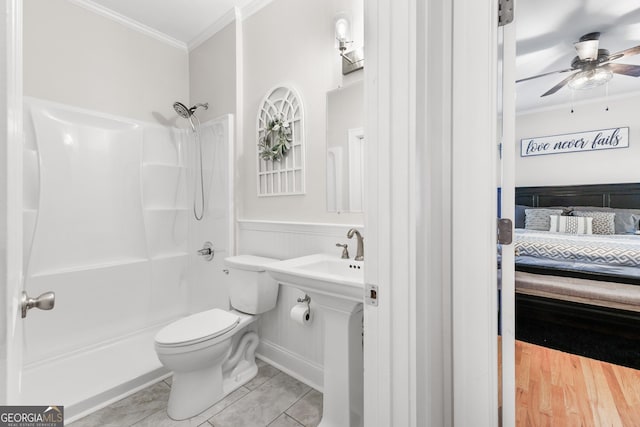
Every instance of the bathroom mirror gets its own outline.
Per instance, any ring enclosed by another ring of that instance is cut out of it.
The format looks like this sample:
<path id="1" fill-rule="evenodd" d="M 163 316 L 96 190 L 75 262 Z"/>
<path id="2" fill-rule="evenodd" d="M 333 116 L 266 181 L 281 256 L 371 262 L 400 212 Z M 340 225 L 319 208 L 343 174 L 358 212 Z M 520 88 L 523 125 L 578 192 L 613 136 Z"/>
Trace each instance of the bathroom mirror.
<path id="1" fill-rule="evenodd" d="M 363 207 L 364 182 L 363 173 L 365 141 L 363 128 L 364 122 L 364 86 L 362 80 L 327 93 L 327 151 L 326 156 L 327 206 L 328 212 L 363 212 Z"/>

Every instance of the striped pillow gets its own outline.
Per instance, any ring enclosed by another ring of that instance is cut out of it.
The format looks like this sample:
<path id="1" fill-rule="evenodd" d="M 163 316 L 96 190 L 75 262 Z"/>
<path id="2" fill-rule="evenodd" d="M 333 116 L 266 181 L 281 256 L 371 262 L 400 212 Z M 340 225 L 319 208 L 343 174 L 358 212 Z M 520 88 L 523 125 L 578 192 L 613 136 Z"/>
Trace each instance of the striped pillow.
<path id="1" fill-rule="evenodd" d="M 559 209 L 531 208 L 533 209 L 525 209 L 525 229 L 543 231 L 548 231 L 550 228 L 550 215 L 561 215 L 563 211 Z"/>
<path id="2" fill-rule="evenodd" d="M 615 213 L 611 212 L 581 211 L 574 211 L 573 215 L 577 217 L 593 217 L 593 234 L 597 234 L 608 235 L 615 234 Z"/>
<path id="3" fill-rule="evenodd" d="M 554 215 L 550 215 L 550 232 L 573 234 L 592 234 L 593 230 L 593 218 L 589 217 L 566 216 Z"/>

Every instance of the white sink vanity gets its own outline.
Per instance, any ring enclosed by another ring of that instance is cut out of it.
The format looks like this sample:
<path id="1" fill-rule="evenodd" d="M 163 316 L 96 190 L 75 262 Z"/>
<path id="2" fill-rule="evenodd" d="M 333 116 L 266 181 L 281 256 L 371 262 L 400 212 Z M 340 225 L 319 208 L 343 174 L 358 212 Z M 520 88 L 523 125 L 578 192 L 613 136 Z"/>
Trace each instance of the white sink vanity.
<path id="1" fill-rule="evenodd" d="M 324 325 L 324 389 L 323 416 L 319 427 L 358 427 L 363 425 L 363 359 L 362 318 L 364 287 L 364 262 L 351 259 L 342 259 L 338 256 L 326 254 L 316 254 L 277 262 L 268 265 L 267 269 L 270 275 L 282 285 L 294 287 L 308 294 L 318 310 L 323 311 Z"/>

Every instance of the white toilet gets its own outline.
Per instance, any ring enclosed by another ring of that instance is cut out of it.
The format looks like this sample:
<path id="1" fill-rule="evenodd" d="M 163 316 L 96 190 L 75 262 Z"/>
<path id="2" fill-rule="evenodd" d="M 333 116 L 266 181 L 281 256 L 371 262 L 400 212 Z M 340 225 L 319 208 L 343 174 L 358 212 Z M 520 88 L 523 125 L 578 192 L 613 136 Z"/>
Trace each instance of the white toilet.
<path id="1" fill-rule="evenodd" d="M 155 348 L 159 359 L 165 367 L 174 372 L 167 412 L 172 419 L 181 420 L 192 417 L 204 411 L 228 394 L 253 378 L 257 372 L 254 353 L 258 343 L 258 334 L 248 326 L 258 319 L 256 315 L 273 309 L 276 305 L 278 285 L 266 272 L 264 266 L 278 260 L 248 255 L 241 255 L 224 259 L 229 273 L 231 311 L 214 309 L 194 314 L 171 323 L 159 331 L 155 338 Z"/>

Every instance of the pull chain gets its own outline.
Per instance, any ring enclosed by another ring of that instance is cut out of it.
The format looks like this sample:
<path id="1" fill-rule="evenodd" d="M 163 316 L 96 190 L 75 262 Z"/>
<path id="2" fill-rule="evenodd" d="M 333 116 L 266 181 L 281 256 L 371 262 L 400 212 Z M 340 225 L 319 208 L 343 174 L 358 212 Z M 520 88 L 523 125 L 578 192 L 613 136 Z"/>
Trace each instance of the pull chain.
<path id="1" fill-rule="evenodd" d="M 571 109 L 570 111 L 573 115 L 574 111 L 574 94 L 575 92 L 572 88 L 571 90 Z"/>

